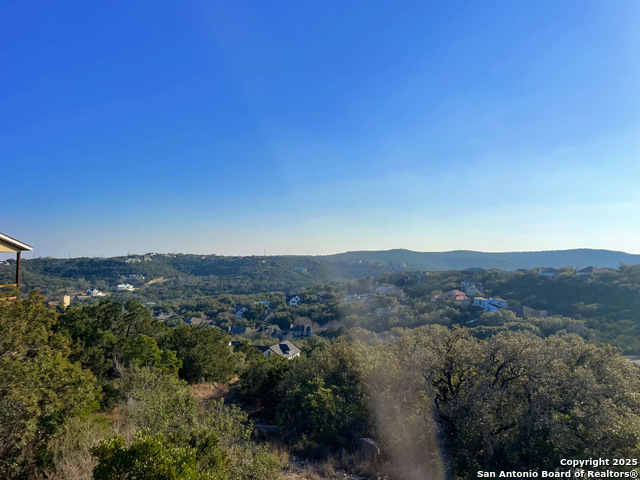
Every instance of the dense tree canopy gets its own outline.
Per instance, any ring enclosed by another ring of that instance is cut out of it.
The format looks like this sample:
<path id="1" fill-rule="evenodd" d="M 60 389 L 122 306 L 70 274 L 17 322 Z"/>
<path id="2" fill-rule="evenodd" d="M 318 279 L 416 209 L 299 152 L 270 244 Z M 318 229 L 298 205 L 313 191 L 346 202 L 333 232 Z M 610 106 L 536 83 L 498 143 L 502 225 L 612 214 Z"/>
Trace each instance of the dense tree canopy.
<path id="1" fill-rule="evenodd" d="M 57 321 L 57 314 L 44 306 L 40 295 L 32 294 L 26 301 L 0 302 L 0 478 L 16 478 L 35 477 L 47 460 L 46 446 L 50 436 L 70 417 L 91 410 L 97 406 L 98 388 L 94 376 L 69 359 L 68 341 L 63 335 L 52 333 Z"/>

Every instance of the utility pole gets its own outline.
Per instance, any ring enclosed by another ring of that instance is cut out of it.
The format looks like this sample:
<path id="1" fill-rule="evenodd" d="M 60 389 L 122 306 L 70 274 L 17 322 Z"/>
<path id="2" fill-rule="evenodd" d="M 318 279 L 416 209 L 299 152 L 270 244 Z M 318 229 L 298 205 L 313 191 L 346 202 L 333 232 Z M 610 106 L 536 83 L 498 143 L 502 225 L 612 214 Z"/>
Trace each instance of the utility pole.
<path id="1" fill-rule="evenodd" d="M 20 298 L 20 275 L 21 255 L 21 251 L 17 251 L 16 262 L 16 284 L 18 293 L 17 294 L 19 300 Z"/>

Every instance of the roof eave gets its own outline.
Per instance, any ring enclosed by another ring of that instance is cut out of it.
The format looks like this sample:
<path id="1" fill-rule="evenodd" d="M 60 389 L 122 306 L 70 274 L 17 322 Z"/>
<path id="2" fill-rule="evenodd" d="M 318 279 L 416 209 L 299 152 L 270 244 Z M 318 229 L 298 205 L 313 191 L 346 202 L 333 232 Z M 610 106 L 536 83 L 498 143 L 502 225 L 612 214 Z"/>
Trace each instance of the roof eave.
<path id="1" fill-rule="evenodd" d="M 8 248 L 12 248 L 16 251 L 32 251 L 33 247 L 16 239 L 5 234 L 0 233 L 0 244 L 5 244 Z"/>

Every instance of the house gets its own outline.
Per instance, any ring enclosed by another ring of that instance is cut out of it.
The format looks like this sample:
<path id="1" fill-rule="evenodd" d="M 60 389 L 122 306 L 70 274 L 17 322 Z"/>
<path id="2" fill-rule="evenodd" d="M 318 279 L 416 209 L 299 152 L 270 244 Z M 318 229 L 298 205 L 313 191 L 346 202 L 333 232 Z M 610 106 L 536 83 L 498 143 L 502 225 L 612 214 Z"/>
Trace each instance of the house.
<path id="1" fill-rule="evenodd" d="M 245 313 L 249 310 L 247 307 L 242 306 L 242 307 L 238 309 L 235 313 L 235 315 L 238 319 L 242 319 L 243 318 Z"/>
<path id="2" fill-rule="evenodd" d="M 484 292 L 484 289 L 481 284 L 479 285 L 474 285 L 476 284 L 463 288 L 463 289 L 467 296 L 472 296 Z"/>
<path id="3" fill-rule="evenodd" d="M 484 288 L 482 283 L 477 280 L 473 278 L 468 278 L 461 283 L 461 290 L 465 292 L 469 296 L 475 295 L 475 294 L 484 292 Z"/>
<path id="4" fill-rule="evenodd" d="M 296 306 L 298 305 L 300 301 L 300 297 L 299 296 L 295 296 L 289 300 L 289 305 L 292 306 Z"/>
<path id="5" fill-rule="evenodd" d="M 33 247 L 26 244 L 7 235 L 0 233 L 0 252 L 11 252 L 16 253 L 16 267 L 15 284 L 0 285 L 0 288 L 4 286 L 7 287 L 17 287 L 18 297 L 20 296 L 20 282 L 21 260 L 21 253 L 24 251 L 33 251 Z"/>
<path id="6" fill-rule="evenodd" d="M 551 277 L 561 273 L 560 271 L 554 268 L 548 267 L 540 267 L 538 270 L 538 275 L 542 275 Z"/>
<path id="7" fill-rule="evenodd" d="M 117 291 L 134 291 L 135 289 L 133 286 L 127 283 L 123 284 L 118 284 L 116 288 Z"/>
<path id="8" fill-rule="evenodd" d="M 375 293 L 378 294 L 383 294 L 391 292 L 397 288 L 393 285 L 388 283 L 383 283 L 375 286 Z"/>
<path id="9" fill-rule="evenodd" d="M 278 337 L 283 334 L 281 328 L 277 325 L 273 324 L 273 325 L 264 326 L 259 329 L 258 330 L 259 333 L 273 337 Z"/>
<path id="10" fill-rule="evenodd" d="M 366 294 L 361 296 L 360 297 L 358 301 L 360 303 L 361 303 L 365 304 L 370 301 L 372 297 L 371 296 L 370 294 Z"/>
<path id="11" fill-rule="evenodd" d="M 69 295 L 63 295 L 60 302 L 60 306 L 63 308 L 65 308 L 69 306 L 71 302 L 71 296 Z"/>
<path id="12" fill-rule="evenodd" d="M 254 334 L 257 332 L 257 329 L 252 328 L 244 326 L 239 326 L 239 325 L 231 328 L 230 332 L 234 335 L 242 335 L 246 336 Z"/>
<path id="13" fill-rule="evenodd" d="M 297 325 L 295 326 L 291 325 L 289 332 L 293 337 L 295 339 L 297 338 L 310 336 L 313 334 L 311 326 L 307 325 Z"/>
<path id="14" fill-rule="evenodd" d="M 261 304 L 267 307 L 271 306 L 270 305 L 270 301 L 258 301 L 253 303 L 255 304 L 253 305 L 257 305 Z"/>
<path id="15" fill-rule="evenodd" d="M 277 344 L 273 345 L 269 347 L 261 346 L 256 346 L 261 352 L 262 350 L 264 356 L 277 355 L 281 356 L 285 358 L 290 359 L 300 356 L 300 349 L 288 341 L 284 341 Z"/>
<path id="16" fill-rule="evenodd" d="M 192 326 L 196 327 L 203 326 L 206 321 L 207 320 L 202 318 L 196 317 L 192 317 L 186 322 Z"/>
<path id="17" fill-rule="evenodd" d="M 578 271 L 577 273 L 580 275 L 591 275 L 612 274 L 617 274 L 618 272 L 617 270 L 610 268 L 600 268 L 589 266 Z"/>
<path id="18" fill-rule="evenodd" d="M 434 296 L 432 300 L 442 299 L 453 300 L 460 302 L 467 301 L 468 299 L 466 293 L 456 289 L 455 289 L 442 293 L 444 294 Z"/>
<path id="19" fill-rule="evenodd" d="M 89 289 L 86 291 L 86 295 L 93 297 L 100 297 L 105 296 L 105 294 L 97 289 L 93 288 L 95 289 Z"/>
<path id="20" fill-rule="evenodd" d="M 504 308 L 509 304 L 504 300 L 498 297 L 494 298 L 484 299 L 486 298 L 477 297 L 473 299 L 473 305 L 481 308 L 486 311 L 491 312 L 495 312 Z"/>
<path id="21" fill-rule="evenodd" d="M 138 263 L 142 261 L 141 260 L 137 258 L 128 258 L 123 262 L 126 264 Z"/>

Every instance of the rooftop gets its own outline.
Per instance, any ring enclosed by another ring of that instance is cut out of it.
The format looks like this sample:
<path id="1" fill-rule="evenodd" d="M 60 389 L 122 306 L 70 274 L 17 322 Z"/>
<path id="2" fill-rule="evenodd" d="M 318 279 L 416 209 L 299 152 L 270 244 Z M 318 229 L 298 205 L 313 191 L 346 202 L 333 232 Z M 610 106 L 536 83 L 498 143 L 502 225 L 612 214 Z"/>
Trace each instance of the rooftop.
<path id="1" fill-rule="evenodd" d="M 24 243 L 5 234 L 0 233 L 0 252 L 11 252 L 32 251 L 33 247 Z"/>

